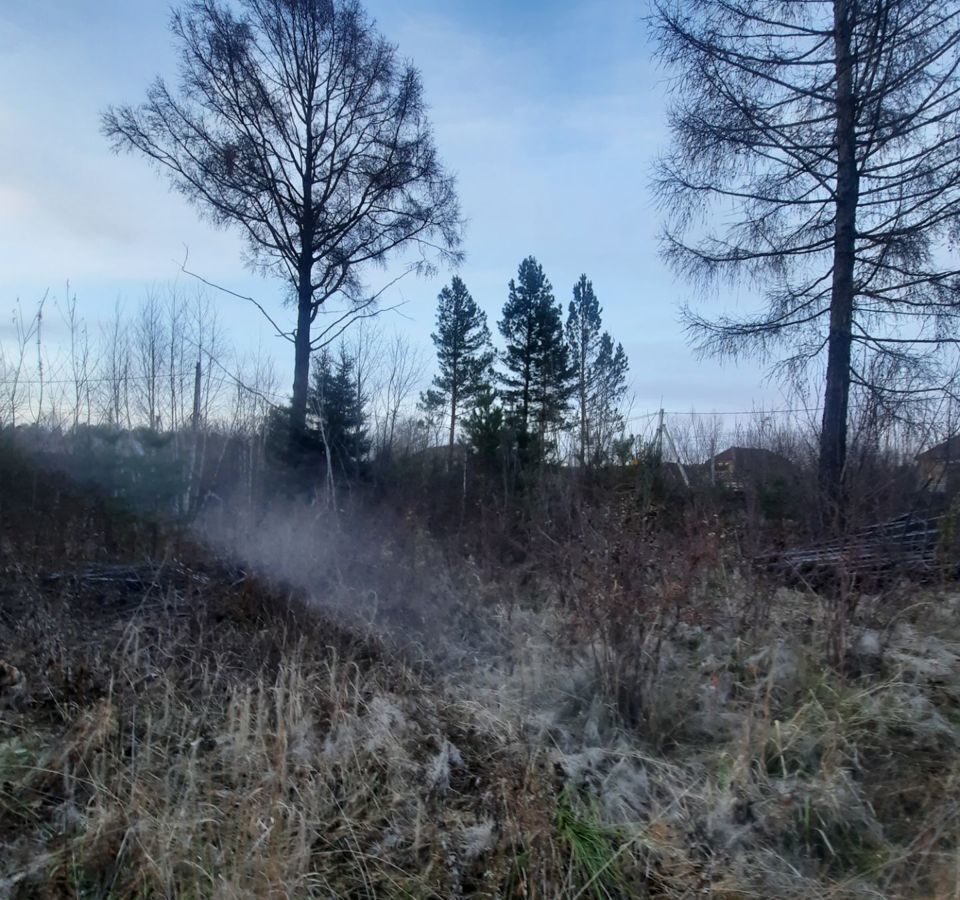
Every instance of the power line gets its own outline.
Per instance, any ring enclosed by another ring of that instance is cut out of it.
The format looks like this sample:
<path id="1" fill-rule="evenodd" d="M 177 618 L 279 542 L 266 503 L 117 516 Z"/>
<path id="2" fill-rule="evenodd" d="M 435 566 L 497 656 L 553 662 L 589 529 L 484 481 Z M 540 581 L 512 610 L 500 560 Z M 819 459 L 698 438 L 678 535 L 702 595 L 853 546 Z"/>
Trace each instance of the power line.
<path id="1" fill-rule="evenodd" d="M 699 412 L 692 410 L 683 412 L 679 411 L 664 411 L 664 415 L 697 417 L 712 416 L 766 415 L 808 413 L 813 412 L 822 411 L 822 407 L 811 407 L 809 408 L 781 409 L 769 410 L 761 408 L 752 410 L 705 412 Z"/>
<path id="2" fill-rule="evenodd" d="M 162 385 L 168 383 L 172 379 L 192 380 L 195 376 L 195 369 L 175 373 L 163 372 L 156 375 L 137 375 L 107 376 L 95 378 L 39 379 L 0 379 L 0 386 L 33 386 L 44 387 L 56 385 L 71 385 L 82 387 L 103 384 L 127 384 L 131 382 L 149 381 L 153 380 Z M 224 366 L 208 350 L 202 350 L 213 364 L 232 382 L 239 388 L 262 399 L 274 408 L 279 409 L 286 400 L 286 395 L 272 392 L 268 393 L 248 385 Z"/>
<path id="3" fill-rule="evenodd" d="M 286 399 L 286 395 L 270 392 L 269 394 L 259 389 L 251 387 L 244 383 L 238 376 L 231 372 L 208 350 L 198 345 L 195 345 L 199 352 L 206 354 L 209 361 L 219 369 L 228 378 L 238 387 L 258 397 L 275 409 L 282 409 Z M 280 403 L 273 402 L 278 399 Z"/>
<path id="4" fill-rule="evenodd" d="M 195 369 L 171 373 L 165 371 L 155 375 L 130 374 L 117 376 L 105 376 L 94 378 L 22 379 L 0 379 L 0 386 L 41 386 L 64 385 L 87 386 L 101 384 L 124 384 L 134 381 L 155 381 L 161 384 L 168 383 L 170 379 L 192 380 L 195 376 Z M 209 351 L 203 350 L 211 362 L 228 378 L 238 386 L 251 393 L 260 395 L 265 399 L 273 398 L 284 401 L 284 394 L 269 394 L 248 385 L 222 365 Z"/>
<path id="5" fill-rule="evenodd" d="M 94 378 L 40 379 L 0 379 L 0 385 L 27 385 L 38 386 L 61 385 L 76 385 L 81 386 L 108 383 L 124 383 L 132 381 L 146 381 L 155 380 L 159 382 L 168 381 L 173 378 L 193 379 L 195 372 L 191 371 L 173 373 L 165 372 L 155 375 L 138 375 L 106 376 Z"/>
<path id="6" fill-rule="evenodd" d="M 662 414 L 672 416 L 703 417 L 726 416 L 756 416 L 805 413 L 817 412 L 822 411 L 822 407 L 811 407 L 807 408 L 783 409 L 770 410 L 760 409 L 733 411 L 722 411 L 700 412 L 694 410 L 682 411 L 676 411 L 664 410 Z M 625 418 L 626 422 L 648 421 L 660 415 L 659 409 L 657 412 Z"/>
<path id="7" fill-rule="evenodd" d="M 818 413 L 823 411 L 823 406 L 817 406 L 798 408 L 768 409 L 758 408 L 749 410 L 727 411 L 713 411 L 705 412 L 694 410 L 679 411 L 663 410 L 664 416 L 682 416 L 696 418 L 741 416 L 755 416 L 759 417 L 773 415 Z M 943 400 L 943 397 L 929 396 L 925 397 L 902 398 L 890 401 L 893 405 L 916 404 L 927 404 Z M 624 420 L 626 423 L 648 421 L 660 415 L 660 410 L 651 413 L 629 417 Z"/>

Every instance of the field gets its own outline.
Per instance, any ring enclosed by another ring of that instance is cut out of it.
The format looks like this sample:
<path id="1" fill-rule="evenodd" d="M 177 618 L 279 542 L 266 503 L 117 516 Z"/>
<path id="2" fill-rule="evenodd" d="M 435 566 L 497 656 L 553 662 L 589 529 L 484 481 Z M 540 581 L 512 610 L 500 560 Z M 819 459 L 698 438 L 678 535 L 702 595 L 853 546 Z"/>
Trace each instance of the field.
<path id="1" fill-rule="evenodd" d="M 555 527 L 514 546 L 491 526 L 471 545 L 431 528 L 419 511 L 358 500 L 335 515 L 301 502 L 241 517 L 222 511 L 186 531 L 138 517 L 99 494 L 5 452 L 0 467 L 0 675 L 0 897 L 431 897 L 592 898 L 617 897 L 960 897 L 960 590 L 947 579 L 917 583 L 893 578 L 866 591 L 780 584 L 750 567 L 736 534 L 693 510 L 673 519 L 636 515 L 635 497 L 552 512 Z"/>

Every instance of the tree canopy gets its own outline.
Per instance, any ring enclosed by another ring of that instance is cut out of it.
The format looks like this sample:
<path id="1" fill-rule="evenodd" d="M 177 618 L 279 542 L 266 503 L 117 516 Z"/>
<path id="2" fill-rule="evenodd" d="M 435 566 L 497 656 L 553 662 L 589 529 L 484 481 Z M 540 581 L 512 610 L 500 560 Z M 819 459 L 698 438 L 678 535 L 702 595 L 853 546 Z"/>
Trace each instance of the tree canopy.
<path id="1" fill-rule="evenodd" d="M 508 299 L 504 307 L 499 329 L 506 343 L 502 360 L 505 370 L 501 377 L 504 399 L 512 409 L 517 422 L 520 441 L 532 441 L 538 457 L 544 453 L 549 440 L 550 431 L 563 423 L 569 404 L 573 374 L 563 328 L 561 307 L 555 301 L 551 285 L 538 261 L 530 255 L 520 263 L 517 278 L 510 281 Z"/>
<path id="2" fill-rule="evenodd" d="M 492 380 L 492 363 L 494 358 L 486 314 L 478 306 L 459 276 L 454 276 L 449 286 L 444 287 L 438 296 L 437 327 L 431 338 L 436 348 L 439 371 L 433 380 L 433 386 L 442 397 L 449 414 L 449 446 L 453 448 L 458 419 L 463 409 L 469 409 L 470 405 Z"/>
<path id="3" fill-rule="evenodd" d="M 179 54 L 179 82 L 175 90 L 158 77 L 140 105 L 107 109 L 102 127 L 115 149 L 139 153 L 168 174 L 174 187 L 217 225 L 236 227 L 246 238 L 251 266 L 281 277 L 289 284 L 298 309 L 295 328 L 277 330 L 296 345 L 291 420 L 295 430 L 305 426 L 310 353 L 328 338 L 327 330 L 313 336 L 312 327 L 323 304 L 337 294 L 355 306 L 372 302 L 364 293 L 361 273 L 368 264 L 380 264 L 401 248 L 416 248 L 413 268 L 458 258 L 462 225 L 454 182 L 437 157 L 419 74 L 380 33 L 356 0 L 193 0 L 172 13 L 171 29 Z"/>

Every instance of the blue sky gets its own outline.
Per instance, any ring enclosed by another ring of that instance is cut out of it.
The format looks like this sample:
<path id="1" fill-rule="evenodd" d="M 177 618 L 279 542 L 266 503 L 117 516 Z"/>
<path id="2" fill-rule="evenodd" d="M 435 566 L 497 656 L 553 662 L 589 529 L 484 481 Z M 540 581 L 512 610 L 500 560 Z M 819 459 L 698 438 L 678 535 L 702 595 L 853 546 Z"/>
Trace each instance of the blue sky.
<path id="1" fill-rule="evenodd" d="M 538 256 L 564 306 L 581 271 L 592 279 L 604 309 L 606 327 L 624 344 L 630 358 L 634 414 L 658 407 L 722 411 L 783 404 L 777 386 L 764 382 L 761 367 L 697 361 L 678 323 L 679 302 L 691 298 L 691 287 L 675 281 L 656 255 L 658 216 L 648 190 L 652 158 L 667 139 L 664 121 L 665 76 L 653 63 L 643 24 L 644 0 L 486 0 L 367 0 L 381 29 L 421 69 L 441 155 L 458 177 L 463 210 L 469 222 L 461 275 L 495 327 L 510 280 L 523 256 Z M 99 133 L 99 113 L 110 103 L 137 102 L 156 73 L 174 80 L 173 54 L 167 30 L 169 4 L 152 0 L 33 0 L 0 6 L 0 239 L 0 337 L 17 297 L 28 305 L 48 288 L 61 298 L 68 279 L 90 321 L 106 316 L 119 297 L 128 307 L 139 302 L 147 285 L 174 279 L 188 245 L 193 269 L 240 292 L 253 294 L 282 321 L 291 321 L 279 283 L 254 276 L 242 269 L 240 241 L 230 233 L 214 231 L 139 158 L 113 156 Z M 386 322 L 428 350 L 436 294 L 450 273 L 434 279 L 404 280 L 383 302 L 406 301 L 402 318 L 392 314 Z M 224 295 L 215 299 L 237 345 L 266 343 L 285 374 L 289 356 L 252 308 Z M 753 305 L 746 290 L 724 297 L 724 303 Z M 372 286 L 386 276 L 372 272 Z"/>

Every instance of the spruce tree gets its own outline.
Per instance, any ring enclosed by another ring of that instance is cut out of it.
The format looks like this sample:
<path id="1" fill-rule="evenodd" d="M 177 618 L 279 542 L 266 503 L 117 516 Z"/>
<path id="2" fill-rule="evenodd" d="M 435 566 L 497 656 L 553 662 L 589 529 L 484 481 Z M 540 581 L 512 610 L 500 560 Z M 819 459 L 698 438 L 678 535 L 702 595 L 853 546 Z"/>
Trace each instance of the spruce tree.
<path id="1" fill-rule="evenodd" d="M 502 407 L 498 405 L 495 391 L 489 386 L 484 386 L 475 397 L 473 407 L 464 418 L 463 425 L 468 446 L 473 450 L 478 460 L 483 467 L 491 470 L 506 450 L 507 438 Z"/>
<path id="2" fill-rule="evenodd" d="M 438 297 L 437 329 L 432 335 L 437 354 L 439 372 L 433 380 L 434 390 L 424 397 L 434 403 L 441 397 L 446 408 L 449 425 L 449 446 L 451 453 L 455 442 L 457 424 L 462 410 L 468 408 L 490 382 L 492 362 L 494 358 L 486 314 L 478 307 L 461 278 L 454 276 L 449 286 L 443 288 Z"/>
<path id="3" fill-rule="evenodd" d="M 592 285 L 586 275 L 582 275 L 574 287 L 566 324 L 566 336 L 572 361 L 574 387 L 573 391 L 577 415 L 578 442 L 577 457 L 580 465 L 589 465 L 604 460 L 613 437 L 623 426 L 622 417 L 619 413 L 619 404 L 626 390 L 626 375 L 628 364 L 621 344 L 614 345 L 609 333 L 601 332 L 602 311 Z"/>
<path id="4" fill-rule="evenodd" d="M 362 460 L 369 449 L 370 443 L 366 430 L 366 416 L 363 398 L 356 395 L 354 373 L 354 362 L 345 348 L 341 346 L 339 356 L 335 361 L 326 348 L 315 358 L 309 396 L 310 417 L 315 426 L 313 430 L 324 446 L 324 451 L 329 453 L 334 466 L 344 472 L 357 471 Z"/>
<path id="5" fill-rule="evenodd" d="M 507 371 L 501 376 L 504 400 L 512 406 L 521 446 L 530 458 L 540 459 L 547 450 L 549 430 L 562 424 L 568 407 L 572 384 L 572 369 L 564 337 L 561 307 L 555 303 L 551 285 L 537 260 L 531 255 L 520 264 L 517 279 L 510 282 L 508 299 L 498 328 L 507 343 L 502 360 Z"/>

